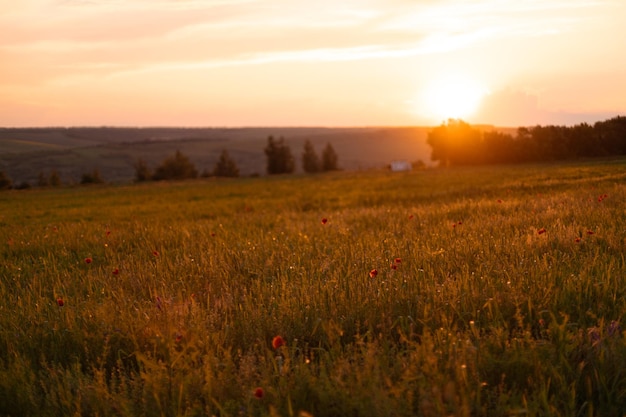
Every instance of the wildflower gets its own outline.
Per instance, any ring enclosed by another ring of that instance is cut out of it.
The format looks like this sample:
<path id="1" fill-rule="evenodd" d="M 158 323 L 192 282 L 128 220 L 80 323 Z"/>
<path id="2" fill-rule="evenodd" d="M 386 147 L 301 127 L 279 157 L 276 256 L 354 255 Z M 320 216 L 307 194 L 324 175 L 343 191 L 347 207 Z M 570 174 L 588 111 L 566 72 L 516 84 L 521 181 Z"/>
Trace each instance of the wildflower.
<path id="1" fill-rule="evenodd" d="M 618 321 L 612 320 L 607 329 L 609 336 L 620 335 L 622 331 L 621 327 Z"/>
<path id="2" fill-rule="evenodd" d="M 539 229 L 537 232 L 539 235 L 546 233 L 546 229 L 544 228 Z"/>
<path id="3" fill-rule="evenodd" d="M 322 218 L 321 221 L 322 225 L 325 225 L 328 221 L 328 219 L 326 218 Z"/>
<path id="4" fill-rule="evenodd" d="M 159 252 L 155 250 L 153 250 L 152 253 L 154 257 L 158 257 L 159 256 Z"/>
<path id="5" fill-rule="evenodd" d="M 410 219 L 408 220 L 412 220 L 414 217 L 414 216 L 412 213 L 411 216 L 410 214 L 408 218 Z"/>
<path id="6" fill-rule="evenodd" d="M 117 268 L 115 268 L 112 272 L 113 275 L 118 275 L 119 273 L 119 269 Z"/>
<path id="7" fill-rule="evenodd" d="M 177 335 L 176 333 L 175 341 L 176 343 L 180 343 L 182 341 L 183 337 L 183 335 L 179 333 Z"/>
<path id="8" fill-rule="evenodd" d="M 579 243 L 581 242 L 581 238 L 580 237 L 576 237 L 574 241 L 576 242 L 574 243 Z"/>
<path id="9" fill-rule="evenodd" d="M 258 399 L 262 399 L 264 397 L 265 393 L 263 389 L 264 388 L 258 387 L 254 389 L 253 393 L 254 397 Z"/>
<path id="10" fill-rule="evenodd" d="M 286 344 L 285 340 L 280 336 L 275 336 L 272 340 L 272 347 L 275 349 L 277 349 Z"/>
<path id="11" fill-rule="evenodd" d="M 375 278 L 378 274 L 378 273 L 377 269 L 373 269 L 369 272 L 369 276 L 372 278 Z"/>
<path id="12" fill-rule="evenodd" d="M 64 300 L 60 297 L 58 297 L 56 301 L 57 301 L 57 305 L 60 307 L 63 307 L 64 305 Z"/>
<path id="13" fill-rule="evenodd" d="M 502 203 L 504 201 L 500 199 L 497 200 L 498 203 Z"/>
<path id="14" fill-rule="evenodd" d="M 108 236 L 111 234 L 111 231 L 107 229 L 105 233 L 107 237 Z"/>
<path id="15" fill-rule="evenodd" d="M 91 264 L 93 260 L 92 259 L 91 257 L 87 257 L 84 259 L 85 263 L 90 264 Z"/>
<path id="16" fill-rule="evenodd" d="M 397 270 L 398 266 L 397 264 L 392 262 L 390 265 L 390 268 L 393 270 Z"/>
<path id="17" fill-rule="evenodd" d="M 394 263 L 399 264 L 402 262 L 401 258 L 397 257 L 399 258 L 396 258 L 394 259 Z"/>
<path id="18" fill-rule="evenodd" d="M 592 235 L 595 233 L 591 230 L 587 230 L 587 235 Z"/>

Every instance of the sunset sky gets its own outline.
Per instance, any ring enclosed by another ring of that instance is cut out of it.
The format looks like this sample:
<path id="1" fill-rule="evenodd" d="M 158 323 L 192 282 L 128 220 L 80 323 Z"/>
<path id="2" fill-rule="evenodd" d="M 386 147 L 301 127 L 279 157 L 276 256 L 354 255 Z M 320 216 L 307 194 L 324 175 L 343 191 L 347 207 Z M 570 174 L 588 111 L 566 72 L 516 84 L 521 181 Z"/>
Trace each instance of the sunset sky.
<path id="1" fill-rule="evenodd" d="M 437 125 L 449 117 L 459 117 L 469 122 L 511 126 L 593 122 L 626 113 L 626 1 L 620 0 L 324 0 L 312 1 L 291 0 L 0 0 L 0 126 L 340 126 Z"/>

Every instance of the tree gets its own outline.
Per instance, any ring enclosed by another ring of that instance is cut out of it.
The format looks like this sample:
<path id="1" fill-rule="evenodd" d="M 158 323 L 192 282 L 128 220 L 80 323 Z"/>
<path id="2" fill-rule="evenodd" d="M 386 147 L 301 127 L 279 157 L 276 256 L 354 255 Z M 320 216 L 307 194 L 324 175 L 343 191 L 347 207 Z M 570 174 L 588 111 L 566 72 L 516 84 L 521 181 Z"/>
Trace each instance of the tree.
<path id="1" fill-rule="evenodd" d="M 305 140 L 304 149 L 302 156 L 302 162 L 303 170 L 308 173 L 312 173 L 319 172 L 321 168 L 320 160 L 313 146 L 309 140 Z"/>
<path id="2" fill-rule="evenodd" d="M 195 178 L 199 175 L 195 167 L 190 161 L 187 156 L 183 155 L 180 151 L 177 150 L 174 156 L 166 158 L 156 170 L 153 179 L 156 180 L 179 180 Z"/>
<path id="3" fill-rule="evenodd" d="M 479 164 L 483 156 L 482 149 L 482 136 L 480 131 L 471 127 L 469 124 L 461 120 L 449 119 L 447 125 L 443 124 L 432 131 L 428 133 L 427 143 L 431 146 L 431 160 L 440 162 L 442 166 L 456 165 Z"/>
<path id="4" fill-rule="evenodd" d="M 37 185 L 40 187 L 45 187 L 49 186 L 49 180 L 41 170 L 38 175 Z"/>
<path id="5" fill-rule="evenodd" d="M 49 178 L 49 182 L 50 186 L 54 187 L 58 187 L 62 185 L 59 173 L 55 170 L 52 170 L 52 171 Z"/>
<path id="6" fill-rule="evenodd" d="M 152 175 L 145 161 L 139 158 L 134 164 L 135 172 L 135 182 L 142 182 L 147 181 L 151 179 Z"/>
<path id="7" fill-rule="evenodd" d="M 322 171 L 333 171 L 339 169 L 338 164 L 338 157 L 334 149 L 330 143 L 327 144 L 322 153 Z"/>
<path id="8" fill-rule="evenodd" d="M 98 169 L 94 169 L 91 173 L 86 173 L 82 175 L 80 183 L 83 184 L 100 184 L 104 182 L 100 174 Z"/>
<path id="9" fill-rule="evenodd" d="M 267 157 L 267 173 L 271 175 L 274 174 L 293 173 L 295 169 L 295 162 L 290 149 L 289 146 L 284 143 L 284 138 L 281 137 L 279 140 L 275 140 L 272 136 L 268 136 L 268 143 L 264 151 Z"/>
<path id="10" fill-rule="evenodd" d="M 219 177 L 239 177 L 239 170 L 234 160 L 230 157 L 229 153 L 224 149 L 221 154 L 219 159 L 216 164 L 213 171 L 213 175 Z"/>
<path id="11" fill-rule="evenodd" d="M 4 171 L 0 171 L 0 190 L 2 190 L 11 189 L 12 187 L 13 182 L 12 181 L 7 175 Z"/>

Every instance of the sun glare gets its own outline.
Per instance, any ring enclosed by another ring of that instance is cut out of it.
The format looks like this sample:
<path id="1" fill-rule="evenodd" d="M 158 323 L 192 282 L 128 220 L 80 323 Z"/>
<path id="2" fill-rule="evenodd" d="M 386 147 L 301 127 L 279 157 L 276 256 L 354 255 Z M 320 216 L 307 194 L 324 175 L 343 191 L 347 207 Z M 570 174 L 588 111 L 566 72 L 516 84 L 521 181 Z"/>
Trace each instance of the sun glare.
<path id="1" fill-rule="evenodd" d="M 461 119 L 467 119 L 476 113 L 480 105 L 482 98 L 486 95 L 486 90 L 477 82 L 469 78 L 458 76 L 447 76 L 434 80 L 427 85 L 423 90 L 418 93 L 418 102 L 415 110 L 420 116 L 429 118 L 437 122 L 444 121 L 450 118 Z"/>

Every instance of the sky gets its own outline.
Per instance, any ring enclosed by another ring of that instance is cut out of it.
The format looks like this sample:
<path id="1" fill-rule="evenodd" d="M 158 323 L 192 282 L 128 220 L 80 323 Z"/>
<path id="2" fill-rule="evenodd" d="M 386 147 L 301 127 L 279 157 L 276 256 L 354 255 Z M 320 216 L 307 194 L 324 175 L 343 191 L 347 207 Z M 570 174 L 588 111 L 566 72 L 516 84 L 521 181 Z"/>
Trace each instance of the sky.
<path id="1" fill-rule="evenodd" d="M 230 127 L 263 126 L 435 126 L 450 118 L 460 118 L 471 123 L 513 127 L 534 125 L 591 123 L 626 113 L 626 0 L 331 0 L 0 0 L 0 127 L 57 126 L 201 126 Z"/>

